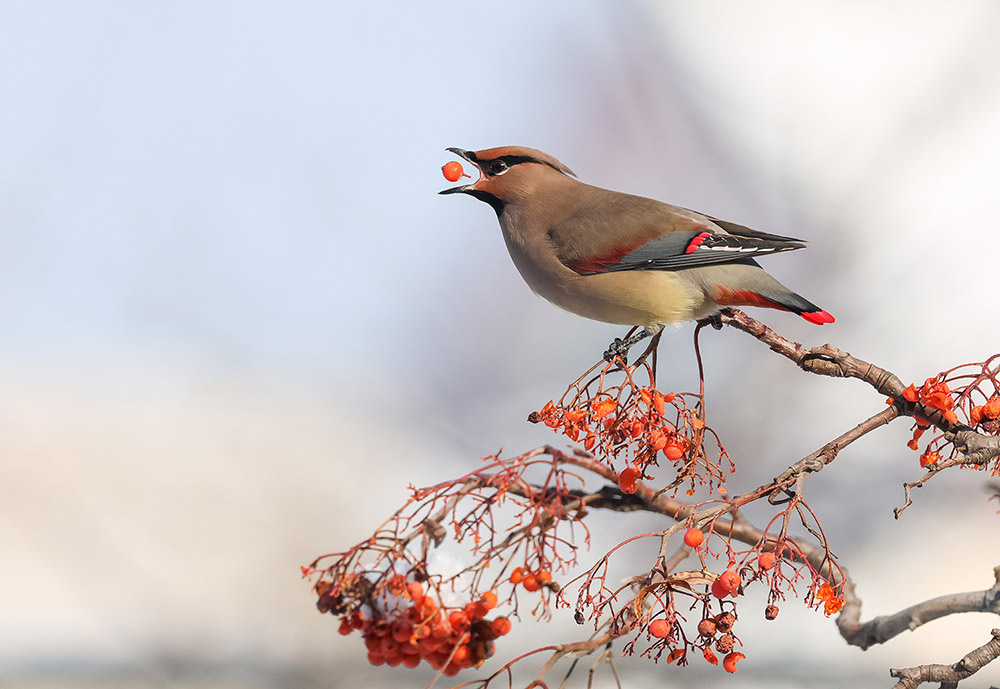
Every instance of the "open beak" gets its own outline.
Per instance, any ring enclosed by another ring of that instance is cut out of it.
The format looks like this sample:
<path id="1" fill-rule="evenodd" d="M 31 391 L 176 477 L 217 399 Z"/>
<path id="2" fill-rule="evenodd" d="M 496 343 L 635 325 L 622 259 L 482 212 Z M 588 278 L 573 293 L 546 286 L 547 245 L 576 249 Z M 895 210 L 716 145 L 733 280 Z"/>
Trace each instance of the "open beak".
<path id="1" fill-rule="evenodd" d="M 441 194 L 467 193 L 473 190 L 476 183 L 478 183 L 484 176 L 477 160 L 474 152 L 465 150 L 455 147 L 449 147 L 446 150 L 458 156 L 474 166 L 477 172 L 479 172 L 479 177 L 475 182 L 446 189 L 439 192 Z"/>

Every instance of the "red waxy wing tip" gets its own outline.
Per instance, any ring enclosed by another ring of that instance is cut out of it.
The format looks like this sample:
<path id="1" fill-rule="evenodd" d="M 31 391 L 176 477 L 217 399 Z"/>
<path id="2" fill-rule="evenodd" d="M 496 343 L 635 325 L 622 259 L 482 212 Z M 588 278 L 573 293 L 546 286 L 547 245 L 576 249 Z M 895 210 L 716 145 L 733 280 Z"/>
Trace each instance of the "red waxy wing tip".
<path id="1" fill-rule="evenodd" d="M 818 325 L 835 322 L 835 318 L 830 314 L 824 310 L 816 312 L 804 312 L 800 314 L 803 318 L 811 323 Z"/>

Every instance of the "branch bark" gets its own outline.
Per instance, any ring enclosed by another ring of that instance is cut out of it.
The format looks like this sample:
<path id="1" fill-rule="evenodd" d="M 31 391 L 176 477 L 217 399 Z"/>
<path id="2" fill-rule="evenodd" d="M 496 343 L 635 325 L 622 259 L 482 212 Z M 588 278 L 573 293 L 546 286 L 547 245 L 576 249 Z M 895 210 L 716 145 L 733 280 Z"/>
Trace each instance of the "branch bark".
<path id="1" fill-rule="evenodd" d="M 932 664 L 900 669 L 890 669 L 890 676 L 899 679 L 893 689 L 914 689 L 923 683 L 932 682 L 940 683 L 940 689 L 955 689 L 960 681 L 973 675 L 1000 655 L 1000 629 L 992 629 L 992 640 L 970 652 L 953 665 Z"/>

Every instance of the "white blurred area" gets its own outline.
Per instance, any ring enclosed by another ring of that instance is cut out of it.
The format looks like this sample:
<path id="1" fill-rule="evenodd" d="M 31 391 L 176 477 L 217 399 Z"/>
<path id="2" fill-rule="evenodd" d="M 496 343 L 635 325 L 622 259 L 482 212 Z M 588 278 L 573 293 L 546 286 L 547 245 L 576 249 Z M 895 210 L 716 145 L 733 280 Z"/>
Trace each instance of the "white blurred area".
<path id="1" fill-rule="evenodd" d="M 765 267 L 839 319 L 821 330 L 787 314 L 755 312 L 783 334 L 809 344 L 831 343 L 915 381 L 1000 350 L 996 278 L 1000 171 L 1000 5 L 995 2 L 564 2 L 550 3 L 255 3 L 9 3 L 0 10 L 0 662 L 2 687 L 323 687 L 424 685 L 430 674 L 366 666 L 360 639 L 339 637 L 333 618 L 317 614 L 298 565 L 360 540 L 405 499 L 407 487 L 467 473 L 489 451 L 520 452 L 557 438 L 523 420 L 590 365 L 620 329 L 575 318 L 531 295 L 509 262 L 491 209 L 469 198 L 438 197 L 446 146 L 532 145 L 556 155 L 588 182 L 656 197 L 761 229 L 809 239 L 811 249 L 766 260 Z M 997 503 L 987 503 L 983 475 L 956 471 L 931 481 L 898 523 L 891 513 L 919 468 L 902 421 L 854 445 L 809 486 L 810 499 L 865 602 L 865 618 L 943 593 L 987 588 L 998 560 Z M 705 336 L 710 414 L 740 467 L 730 490 L 757 485 L 882 407 L 882 401 L 861 383 L 809 377 L 734 330 Z M 788 601 L 778 621 L 764 625 L 759 599 L 741 623 L 747 657 L 730 686 L 889 686 L 887 667 L 953 661 L 987 640 L 996 619 L 971 615 L 934 623 L 865 654 L 842 643 L 831 622 Z M 629 686 L 714 686 L 722 671 L 658 666 L 636 660 L 620 666 Z M 690 325 L 664 337 L 660 385 L 680 389 L 694 384 Z M 625 528 L 657 528 L 656 519 L 599 520 L 598 547 L 619 541 Z M 575 639 L 572 623 L 550 630 L 526 621 L 532 642 Z M 980 672 L 975 687 L 1000 682 L 1000 667 Z"/>

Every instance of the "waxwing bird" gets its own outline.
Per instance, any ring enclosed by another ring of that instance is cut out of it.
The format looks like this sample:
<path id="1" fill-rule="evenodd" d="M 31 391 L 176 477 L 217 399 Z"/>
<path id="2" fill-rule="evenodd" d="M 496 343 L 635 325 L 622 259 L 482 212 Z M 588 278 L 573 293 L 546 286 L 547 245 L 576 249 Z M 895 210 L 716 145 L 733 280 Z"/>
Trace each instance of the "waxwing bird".
<path id="1" fill-rule="evenodd" d="M 757 264 L 756 257 L 805 247 L 803 240 L 765 233 L 652 199 L 604 189 L 580 182 L 569 168 L 550 155 L 534 149 L 513 146 L 471 151 L 455 148 L 446 149 L 474 165 L 480 173 L 475 182 L 443 190 L 441 194 L 465 193 L 489 204 L 497 214 L 506 246 L 517 269 L 532 290 L 557 306 L 590 319 L 621 325 L 642 326 L 645 331 L 625 342 L 625 348 L 647 335 L 658 333 L 665 325 L 711 317 L 727 306 L 759 306 L 794 312 L 815 325 L 834 322 L 833 316 L 778 282 Z"/>

